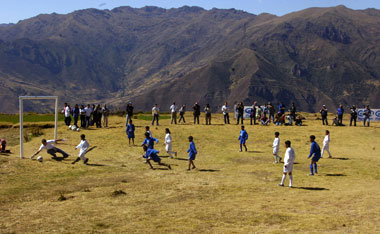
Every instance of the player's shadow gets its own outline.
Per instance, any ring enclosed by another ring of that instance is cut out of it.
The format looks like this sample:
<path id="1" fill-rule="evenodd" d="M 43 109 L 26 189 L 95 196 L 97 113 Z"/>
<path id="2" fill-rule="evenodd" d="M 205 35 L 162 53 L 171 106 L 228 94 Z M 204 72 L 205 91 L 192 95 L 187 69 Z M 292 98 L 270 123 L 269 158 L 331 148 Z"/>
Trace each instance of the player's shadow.
<path id="1" fill-rule="evenodd" d="M 342 160 L 349 160 L 349 158 L 341 157 L 333 157 L 329 159 Z"/>
<path id="2" fill-rule="evenodd" d="M 261 151 L 246 151 L 249 153 L 264 153 Z"/>
<path id="3" fill-rule="evenodd" d="M 292 188 L 305 190 L 316 191 L 328 190 L 330 189 L 319 187 L 294 187 Z"/>
<path id="4" fill-rule="evenodd" d="M 221 170 L 213 169 L 200 169 L 197 171 L 204 172 L 217 172 Z"/>
<path id="5" fill-rule="evenodd" d="M 66 159 L 63 157 L 52 157 L 51 159 L 59 162 L 63 161 Z"/>
<path id="6" fill-rule="evenodd" d="M 96 167 L 102 167 L 106 165 L 103 164 L 98 164 L 92 163 L 94 164 L 88 163 L 87 166 Z"/>
<path id="7" fill-rule="evenodd" d="M 347 176 L 345 174 L 337 173 L 335 174 L 327 174 L 324 176 L 338 177 L 343 176 Z"/>
<path id="8" fill-rule="evenodd" d="M 154 170 L 170 170 L 167 168 L 154 168 Z"/>

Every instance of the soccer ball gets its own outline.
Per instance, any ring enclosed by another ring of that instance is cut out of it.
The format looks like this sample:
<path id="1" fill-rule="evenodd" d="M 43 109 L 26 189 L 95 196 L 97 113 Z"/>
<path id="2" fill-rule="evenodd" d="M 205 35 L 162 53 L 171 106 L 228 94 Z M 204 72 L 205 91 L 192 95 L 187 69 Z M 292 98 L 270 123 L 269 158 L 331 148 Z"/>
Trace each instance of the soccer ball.
<path id="1" fill-rule="evenodd" d="M 42 162 L 43 162 L 43 157 L 42 156 L 38 156 L 37 159 L 37 161 Z"/>
<path id="2" fill-rule="evenodd" d="M 80 130 L 80 128 L 77 128 L 76 131 L 79 132 Z"/>
<path id="3" fill-rule="evenodd" d="M 71 125 L 69 125 L 69 129 L 71 130 L 73 126 Z"/>

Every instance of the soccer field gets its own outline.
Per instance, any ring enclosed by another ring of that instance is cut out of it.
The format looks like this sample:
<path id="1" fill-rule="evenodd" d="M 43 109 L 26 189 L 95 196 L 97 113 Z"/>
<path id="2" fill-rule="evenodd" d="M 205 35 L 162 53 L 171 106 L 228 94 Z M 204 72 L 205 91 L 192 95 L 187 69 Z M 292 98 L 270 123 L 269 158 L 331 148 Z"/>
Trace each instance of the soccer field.
<path id="1" fill-rule="evenodd" d="M 156 146 L 164 163 L 171 163 L 172 170 L 152 164 L 158 170 L 151 170 L 141 156 L 143 152 L 141 147 L 129 147 L 125 132 L 125 117 L 110 117 L 110 128 L 84 130 L 80 132 L 69 131 L 61 121 L 57 136 L 68 140 L 55 145 L 72 155 L 63 161 L 54 161 L 43 150 L 44 163 L 29 159 L 19 160 L 18 146 L 10 147 L 14 154 L 0 156 L 0 233 L 48 232 L 71 233 L 154 233 L 170 232 L 175 233 L 232 233 L 266 232 L 279 233 L 283 231 L 300 232 L 352 232 L 371 233 L 380 232 L 380 124 L 374 122 L 370 128 L 363 128 L 360 122 L 358 127 L 324 127 L 314 114 L 307 114 L 303 126 L 253 126 L 245 124 L 249 137 L 247 142 L 248 152 L 238 152 L 240 125 L 222 125 L 222 115 L 213 115 L 213 125 L 170 125 L 170 119 L 160 121 L 161 126 L 151 128 L 154 137 L 160 140 Z M 279 131 L 281 142 L 280 155 L 285 154 L 284 141 L 290 140 L 296 154 L 293 188 L 278 187 L 282 174 L 282 164 L 273 164 L 272 147 L 275 131 Z M 323 158 L 318 163 L 319 175 L 309 176 L 309 162 L 307 158 L 310 148 L 309 136 L 313 134 L 317 137 L 316 141 L 321 147 L 325 129 L 330 130 L 331 136 L 330 149 L 334 159 Z M 86 155 L 90 159 L 88 167 L 82 163 L 72 164 L 78 153 L 74 148 L 79 142 L 81 133 L 85 133 L 89 144 L 97 147 Z M 193 136 L 198 152 L 195 162 L 197 170 L 186 171 L 188 162 L 186 153 L 189 143 L 187 139 L 189 135 Z M 24 144 L 25 156 L 31 155 L 38 149 L 42 138 L 51 139 L 54 133 L 53 129 L 43 129 L 44 135 Z M 169 126 L 173 139 L 173 150 L 178 152 L 178 159 L 168 159 L 164 145 L 164 131 Z M 144 128 L 150 121 L 136 119 L 136 144 L 140 145 L 143 140 Z M 192 120 L 190 113 L 186 121 Z"/>

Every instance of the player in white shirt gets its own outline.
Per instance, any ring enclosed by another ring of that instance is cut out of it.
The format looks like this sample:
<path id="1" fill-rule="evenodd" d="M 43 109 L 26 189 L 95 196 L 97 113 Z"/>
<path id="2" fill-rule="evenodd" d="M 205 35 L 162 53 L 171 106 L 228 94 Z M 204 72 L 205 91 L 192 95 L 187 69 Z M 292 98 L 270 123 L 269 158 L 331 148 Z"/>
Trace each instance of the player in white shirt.
<path id="1" fill-rule="evenodd" d="M 174 103 L 170 106 L 171 116 L 171 123 L 172 125 L 174 121 L 175 124 L 177 124 L 177 120 L 176 116 L 177 112 L 177 108 L 175 102 L 172 102 Z"/>
<path id="2" fill-rule="evenodd" d="M 295 153 L 292 147 L 291 148 L 291 144 L 290 140 L 285 142 L 286 150 L 284 158 L 284 163 L 283 174 L 281 182 L 279 185 L 280 186 L 284 186 L 285 178 L 286 180 L 286 175 L 289 174 L 289 186 L 291 189 L 293 182 L 293 176 L 292 174 L 294 161 L 295 159 Z"/>
<path id="3" fill-rule="evenodd" d="M 277 163 L 281 162 L 282 158 L 278 155 L 279 153 L 280 141 L 279 137 L 280 133 L 279 132 L 275 132 L 275 137 L 272 148 L 273 148 L 274 162 L 275 163 Z"/>
<path id="4" fill-rule="evenodd" d="M 229 115 L 229 109 L 228 104 L 226 101 L 224 105 L 223 105 L 221 109 L 224 117 L 224 123 L 226 124 L 230 124 Z"/>
<path id="5" fill-rule="evenodd" d="M 64 120 L 66 125 L 69 126 L 71 122 L 71 110 L 70 106 L 66 103 L 65 102 L 63 111 L 65 118 Z"/>
<path id="6" fill-rule="evenodd" d="M 170 130 L 167 127 L 165 130 L 166 135 L 165 138 L 165 142 L 164 142 L 166 146 L 165 148 L 167 153 L 168 153 L 170 158 L 173 158 L 173 153 L 177 158 L 177 152 L 173 152 L 172 149 L 172 139 Z"/>
<path id="7" fill-rule="evenodd" d="M 321 158 L 322 158 L 325 151 L 327 151 L 329 155 L 329 158 L 332 158 L 332 156 L 329 150 L 330 137 L 329 132 L 330 131 L 326 130 L 325 135 L 323 142 L 323 146 L 321 154 Z"/>
<path id="8" fill-rule="evenodd" d="M 156 122 L 157 127 L 159 124 L 159 108 L 157 104 L 156 103 L 152 109 L 152 114 L 153 118 L 152 121 L 152 125 L 153 127 L 155 120 Z"/>
<path id="9" fill-rule="evenodd" d="M 48 154 L 52 155 L 55 160 L 57 157 L 56 152 L 57 154 L 57 152 L 62 154 L 64 158 L 66 158 L 70 155 L 68 154 L 62 150 L 56 147 L 55 147 L 53 143 L 57 143 L 60 141 L 65 141 L 62 139 L 54 140 L 50 140 L 42 139 L 42 144 L 37 152 L 32 155 L 31 158 L 32 159 L 44 149 L 46 149 Z"/>
<path id="10" fill-rule="evenodd" d="M 74 164 L 82 159 L 84 162 L 84 164 L 87 164 L 89 159 L 85 157 L 85 155 L 87 152 L 90 146 L 86 139 L 84 134 L 83 134 L 79 137 L 81 137 L 81 141 L 80 144 L 74 149 L 80 149 L 80 151 L 78 157 L 75 161 L 72 162 L 72 164 Z"/>

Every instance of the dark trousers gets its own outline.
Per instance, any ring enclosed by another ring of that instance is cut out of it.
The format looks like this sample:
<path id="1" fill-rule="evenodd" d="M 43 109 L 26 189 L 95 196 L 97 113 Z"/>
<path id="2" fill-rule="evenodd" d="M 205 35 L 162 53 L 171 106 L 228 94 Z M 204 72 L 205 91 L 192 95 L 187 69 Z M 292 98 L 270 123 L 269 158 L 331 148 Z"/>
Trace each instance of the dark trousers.
<path id="1" fill-rule="evenodd" d="M 206 114 L 205 121 L 206 119 L 206 125 L 211 125 L 211 114 Z"/>
<path id="2" fill-rule="evenodd" d="M 56 153 L 59 153 L 63 155 L 63 157 L 68 157 L 69 155 L 67 153 L 60 149 L 55 147 L 55 148 L 47 150 L 47 153 L 53 156 L 53 157 L 57 157 Z"/>
<path id="3" fill-rule="evenodd" d="M 1 152 L 5 152 L 6 150 L 6 143 L 4 140 L 1 144 Z"/>
<path id="4" fill-rule="evenodd" d="M 77 128 L 78 127 L 77 122 L 78 124 L 78 116 L 74 116 L 73 119 L 74 117 L 74 124 Z"/>
<path id="5" fill-rule="evenodd" d="M 254 124 L 255 126 L 256 122 L 256 116 L 254 115 L 252 116 L 250 116 L 250 125 Z"/>
<path id="6" fill-rule="evenodd" d="M 81 128 L 85 128 L 86 126 L 86 119 L 85 115 L 80 115 L 81 127 Z"/>
<path id="7" fill-rule="evenodd" d="M 343 125 L 343 115 L 338 115 L 338 123 L 339 125 Z"/>
<path id="8" fill-rule="evenodd" d="M 157 127 L 159 124 L 159 114 L 153 114 L 153 116 L 152 123 L 150 124 L 154 125 L 155 120 L 156 122 Z"/>
<path id="9" fill-rule="evenodd" d="M 71 122 L 71 117 L 69 116 L 70 117 L 65 117 L 65 119 L 64 120 L 66 125 L 69 126 Z"/>
<path id="10" fill-rule="evenodd" d="M 230 124 L 229 115 L 229 113 L 225 113 L 227 114 L 224 114 L 224 123 L 226 124 Z"/>
<path id="11" fill-rule="evenodd" d="M 275 122 L 274 113 L 270 113 L 269 116 L 269 121 Z M 272 119 L 272 120 L 271 121 L 271 119 Z"/>
<path id="12" fill-rule="evenodd" d="M 352 122 L 354 122 L 354 126 L 356 126 L 357 118 L 352 116 L 351 115 L 350 122 L 350 126 L 352 126 Z"/>
<path id="13" fill-rule="evenodd" d="M 86 128 L 88 128 L 91 124 L 91 117 L 89 116 L 84 117 L 86 118 Z"/>
<path id="14" fill-rule="evenodd" d="M 185 124 L 186 122 L 184 116 L 184 115 L 185 114 L 180 112 L 179 124 L 181 121 L 182 119 Z"/>
<path id="15" fill-rule="evenodd" d="M 237 126 L 239 124 L 239 120 L 241 120 L 241 124 L 243 124 L 243 115 L 239 114 L 238 113 L 237 122 Z"/>
<path id="16" fill-rule="evenodd" d="M 195 114 L 194 115 L 194 124 L 197 124 L 195 123 L 199 124 L 199 115 Z"/>
<path id="17" fill-rule="evenodd" d="M 363 122 L 363 126 L 365 127 L 366 125 L 366 121 L 367 123 L 368 128 L 370 125 L 370 118 L 366 116 L 365 115 Z"/>
<path id="18" fill-rule="evenodd" d="M 323 125 L 328 125 L 328 123 L 327 116 L 322 116 L 322 121 Z"/>
<path id="19" fill-rule="evenodd" d="M 103 117 L 99 114 L 97 114 L 95 123 L 97 128 L 101 128 L 101 117 Z"/>

